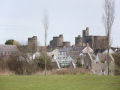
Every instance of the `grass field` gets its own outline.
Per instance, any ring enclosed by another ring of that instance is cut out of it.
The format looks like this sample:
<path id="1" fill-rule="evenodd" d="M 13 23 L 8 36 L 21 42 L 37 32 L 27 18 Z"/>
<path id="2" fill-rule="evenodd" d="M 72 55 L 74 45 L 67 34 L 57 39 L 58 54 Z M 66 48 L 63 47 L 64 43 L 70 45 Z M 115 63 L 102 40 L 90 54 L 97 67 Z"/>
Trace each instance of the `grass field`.
<path id="1" fill-rule="evenodd" d="M 90 75 L 82 74 L 80 75 L 52 75 L 44 76 L 40 75 L 24 76 L 0 76 L 0 90 L 120 90 L 120 76 L 102 76 Z"/>

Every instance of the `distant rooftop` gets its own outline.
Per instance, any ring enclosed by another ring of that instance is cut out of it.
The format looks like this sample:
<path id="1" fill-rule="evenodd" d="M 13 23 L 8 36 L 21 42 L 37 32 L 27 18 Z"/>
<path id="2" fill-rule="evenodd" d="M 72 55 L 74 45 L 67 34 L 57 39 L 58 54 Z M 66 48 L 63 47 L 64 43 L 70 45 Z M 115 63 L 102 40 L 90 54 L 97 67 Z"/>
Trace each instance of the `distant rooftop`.
<path id="1" fill-rule="evenodd" d="M 17 52 L 18 50 L 16 45 L 0 45 L 0 52 L 4 52 L 2 51 L 7 52 L 8 51 Z"/>

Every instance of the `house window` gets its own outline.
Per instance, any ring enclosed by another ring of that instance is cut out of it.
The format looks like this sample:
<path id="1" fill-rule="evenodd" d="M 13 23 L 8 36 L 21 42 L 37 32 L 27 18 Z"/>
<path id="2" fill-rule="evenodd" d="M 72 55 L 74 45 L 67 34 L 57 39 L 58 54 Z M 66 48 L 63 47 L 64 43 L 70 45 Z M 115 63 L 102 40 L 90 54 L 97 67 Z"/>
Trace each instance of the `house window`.
<path id="1" fill-rule="evenodd" d="M 60 52 L 60 55 L 62 55 L 62 52 Z"/>
<path id="2" fill-rule="evenodd" d="M 2 52 L 2 56 L 5 56 L 5 52 Z"/>
<path id="3" fill-rule="evenodd" d="M 64 53 L 63 51 L 63 55 L 66 55 L 65 51 Z"/>

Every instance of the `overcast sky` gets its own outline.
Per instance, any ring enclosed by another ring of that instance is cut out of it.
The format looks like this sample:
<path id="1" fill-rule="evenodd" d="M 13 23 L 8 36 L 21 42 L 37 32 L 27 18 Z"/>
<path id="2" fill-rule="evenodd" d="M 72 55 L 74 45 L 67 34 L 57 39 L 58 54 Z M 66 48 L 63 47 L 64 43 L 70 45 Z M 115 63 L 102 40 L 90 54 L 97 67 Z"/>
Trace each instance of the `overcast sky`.
<path id="1" fill-rule="evenodd" d="M 103 8 L 104 0 L 0 0 L 0 44 L 4 44 L 4 42 L 8 39 L 14 39 L 24 44 L 27 43 L 27 39 L 28 37 L 32 37 L 33 35 L 38 36 L 38 39 L 39 45 L 44 45 L 44 31 L 43 24 L 44 10 L 47 10 L 49 19 L 48 42 L 47 40 L 48 45 L 53 36 L 58 36 L 59 34 L 63 34 L 64 36 L 64 40 L 66 41 L 70 41 L 73 45 L 75 41 L 75 37 L 79 35 L 82 35 L 82 30 L 86 28 L 87 27 L 89 27 L 90 31 L 90 35 L 105 35 L 104 24 L 103 26 L 102 17 L 104 11 Z M 116 16 L 114 25 L 112 31 L 112 44 L 115 46 L 120 46 L 120 0 L 115 0 L 116 2 L 116 12 L 115 16 Z"/>

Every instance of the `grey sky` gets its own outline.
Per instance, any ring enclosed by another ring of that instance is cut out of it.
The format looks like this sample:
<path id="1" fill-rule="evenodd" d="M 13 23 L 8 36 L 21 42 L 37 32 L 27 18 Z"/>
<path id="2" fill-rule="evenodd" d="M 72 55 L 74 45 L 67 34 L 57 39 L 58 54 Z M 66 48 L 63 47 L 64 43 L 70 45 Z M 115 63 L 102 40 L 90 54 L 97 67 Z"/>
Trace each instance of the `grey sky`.
<path id="1" fill-rule="evenodd" d="M 86 28 L 87 27 L 89 27 L 91 36 L 92 35 L 105 35 L 104 26 L 102 23 L 103 7 L 103 1 L 105 0 L 0 0 L 0 44 L 4 44 L 5 40 L 8 39 L 14 39 L 19 41 L 20 42 L 25 44 L 27 42 L 27 38 L 37 34 L 39 42 L 40 45 L 44 45 L 44 29 L 42 23 L 43 22 L 44 10 L 47 9 L 49 18 L 49 23 L 48 40 L 47 44 L 51 40 L 53 36 L 56 36 L 60 34 L 64 34 L 64 40 L 66 41 L 70 41 L 73 45 L 75 37 L 79 35 L 79 34 L 82 35 L 82 30 Z M 116 46 L 120 46 L 120 13 L 119 15 L 120 9 L 120 0 L 115 0 L 116 2 L 116 15 L 115 22 L 113 28 L 112 35 L 113 45 Z"/>

